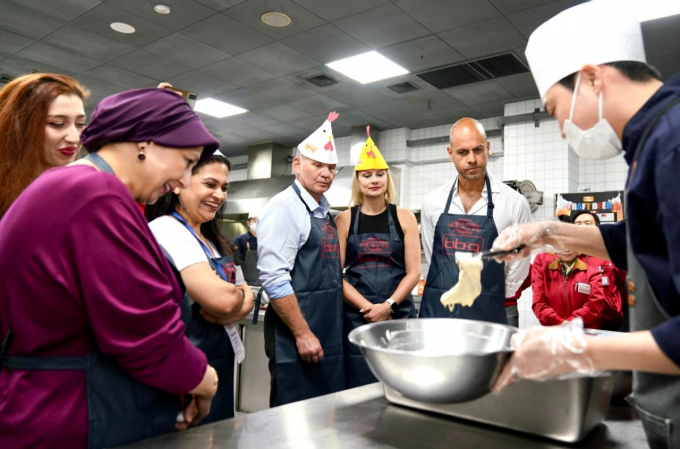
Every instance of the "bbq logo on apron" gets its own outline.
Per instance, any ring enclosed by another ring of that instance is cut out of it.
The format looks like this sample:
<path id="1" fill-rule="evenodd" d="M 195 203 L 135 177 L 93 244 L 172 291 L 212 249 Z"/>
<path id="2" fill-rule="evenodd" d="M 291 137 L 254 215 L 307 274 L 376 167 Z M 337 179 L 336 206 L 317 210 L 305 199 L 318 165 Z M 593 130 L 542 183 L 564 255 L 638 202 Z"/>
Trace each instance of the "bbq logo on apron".
<path id="1" fill-rule="evenodd" d="M 359 251 L 357 255 L 357 269 L 364 269 L 378 267 L 387 267 L 392 265 L 390 246 L 389 242 L 383 239 L 375 237 L 369 237 L 359 243 Z"/>
<path id="2" fill-rule="evenodd" d="M 325 236 L 321 240 L 322 258 L 327 259 L 335 259 L 340 257 L 340 252 L 338 238 L 334 228 L 330 223 L 326 223 L 322 225 L 321 230 Z"/>
<path id="3" fill-rule="evenodd" d="M 450 233 L 446 233 L 442 235 L 442 254 L 453 255 L 457 252 L 466 252 L 477 253 L 483 250 L 484 246 L 484 238 L 480 236 L 481 230 L 478 224 L 467 218 L 458 218 L 449 223 L 447 226 L 450 230 Z"/>

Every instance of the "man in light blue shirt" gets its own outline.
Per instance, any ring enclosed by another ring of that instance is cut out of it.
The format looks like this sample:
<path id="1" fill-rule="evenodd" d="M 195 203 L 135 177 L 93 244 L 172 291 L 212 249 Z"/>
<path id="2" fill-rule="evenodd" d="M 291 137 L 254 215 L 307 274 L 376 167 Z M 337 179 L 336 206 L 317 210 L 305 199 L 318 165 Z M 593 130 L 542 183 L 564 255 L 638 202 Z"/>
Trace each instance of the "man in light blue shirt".
<path id="1" fill-rule="evenodd" d="M 323 194 L 330 188 L 336 173 L 337 157 L 330 124 L 338 115 L 332 112 L 322 126 L 298 146 L 298 152 L 292 163 L 296 178 L 292 186 L 272 198 L 259 218 L 258 227 L 258 247 L 260 280 L 271 301 L 265 316 L 265 350 L 269 359 L 271 379 L 270 406 L 280 405 L 343 390 L 345 385 L 342 339 L 342 274 L 337 231 L 329 213 L 330 205 Z"/>

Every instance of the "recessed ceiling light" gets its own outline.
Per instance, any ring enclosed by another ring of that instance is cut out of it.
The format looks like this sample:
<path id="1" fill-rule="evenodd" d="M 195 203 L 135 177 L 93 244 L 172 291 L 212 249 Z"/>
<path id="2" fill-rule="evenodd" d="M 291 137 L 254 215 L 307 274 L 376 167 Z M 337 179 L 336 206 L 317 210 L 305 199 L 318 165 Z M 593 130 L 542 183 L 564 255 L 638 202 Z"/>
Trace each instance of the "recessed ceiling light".
<path id="1" fill-rule="evenodd" d="M 127 34 L 131 34 L 135 32 L 136 31 L 134 27 L 128 24 L 119 22 L 115 22 L 110 24 L 110 27 L 114 30 L 120 33 Z"/>
<path id="2" fill-rule="evenodd" d="M 164 14 L 165 15 L 170 13 L 171 11 L 170 7 L 166 5 L 160 4 L 158 4 L 154 6 L 155 13 L 156 12 L 160 14 Z"/>
<path id="3" fill-rule="evenodd" d="M 375 51 L 369 52 L 327 64 L 327 66 L 363 84 L 410 73 L 408 71 Z"/>
<path id="4" fill-rule="evenodd" d="M 676 0 L 646 0 L 643 2 L 639 1 L 632 4 L 637 10 L 638 19 L 642 22 L 656 19 L 669 16 L 680 14 L 680 3 Z"/>
<path id="5" fill-rule="evenodd" d="M 277 12 L 267 12 L 261 15 L 261 19 L 264 23 L 270 26 L 275 27 L 283 27 L 287 26 L 292 22 L 289 16 L 283 13 Z"/>
<path id="6" fill-rule="evenodd" d="M 198 100 L 195 105 L 194 110 L 214 117 L 221 118 L 241 114 L 249 111 L 248 110 L 220 101 L 210 98 Z"/>

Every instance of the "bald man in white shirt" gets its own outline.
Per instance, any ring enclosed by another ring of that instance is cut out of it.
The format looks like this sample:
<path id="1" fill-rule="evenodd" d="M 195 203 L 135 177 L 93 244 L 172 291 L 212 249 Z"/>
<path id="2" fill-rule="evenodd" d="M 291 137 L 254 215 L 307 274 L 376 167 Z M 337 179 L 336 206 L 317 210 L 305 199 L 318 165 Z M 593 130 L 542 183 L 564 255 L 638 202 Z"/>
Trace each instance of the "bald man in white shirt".
<path id="1" fill-rule="evenodd" d="M 477 252 L 489 249 L 497 235 L 509 226 L 530 221 L 531 214 L 528 202 L 523 196 L 499 180 L 486 170 L 490 146 L 483 126 L 476 119 L 464 118 L 452 125 L 447 153 L 457 172 L 451 181 L 429 193 L 424 200 L 421 212 L 421 228 L 422 242 L 429 269 L 419 314 L 420 318 L 437 317 L 463 318 L 488 321 L 518 326 L 517 304 L 506 306 L 505 298 L 512 298 L 528 274 L 530 263 L 528 259 L 504 265 L 491 261 L 485 262 L 482 274 L 482 293 L 471 307 L 456 305 L 452 312 L 439 302 L 441 295 L 456 284 L 458 277 L 458 267 L 455 262 L 455 252 Z"/>

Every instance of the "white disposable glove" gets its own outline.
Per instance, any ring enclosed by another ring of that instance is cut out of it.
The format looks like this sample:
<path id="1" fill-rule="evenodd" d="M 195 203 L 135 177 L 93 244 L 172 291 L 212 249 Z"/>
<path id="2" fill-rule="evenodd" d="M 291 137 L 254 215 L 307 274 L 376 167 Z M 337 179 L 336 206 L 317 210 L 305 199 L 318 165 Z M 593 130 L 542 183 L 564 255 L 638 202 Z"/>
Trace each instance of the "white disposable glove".
<path id="1" fill-rule="evenodd" d="M 561 252 L 564 248 L 561 233 L 563 223 L 557 220 L 550 220 L 510 226 L 505 229 L 495 240 L 492 247 L 496 250 L 512 250 L 522 245 L 526 245 L 523 249 L 517 253 L 498 258 L 499 261 L 509 262 L 527 257 L 533 252 Z"/>

